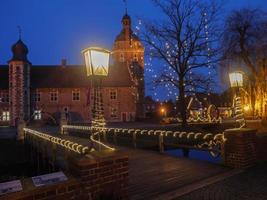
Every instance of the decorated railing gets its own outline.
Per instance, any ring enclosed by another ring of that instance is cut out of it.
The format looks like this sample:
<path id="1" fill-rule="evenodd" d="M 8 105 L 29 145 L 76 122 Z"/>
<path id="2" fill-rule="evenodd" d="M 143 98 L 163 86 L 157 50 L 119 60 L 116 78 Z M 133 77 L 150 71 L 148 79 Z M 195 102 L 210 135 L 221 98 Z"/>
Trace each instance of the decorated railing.
<path id="1" fill-rule="evenodd" d="M 222 123 L 222 119 L 221 117 L 217 118 L 213 117 L 215 118 L 211 118 L 197 117 L 198 118 L 189 117 L 187 120 L 188 123 Z M 181 123 L 182 121 L 183 120 L 179 118 L 169 117 L 165 117 L 167 118 L 163 118 L 163 122 L 170 123 Z"/>
<path id="2" fill-rule="evenodd" d="M 138 129 L 116 128 L 100 128 L 87 126 L 62 125 L 62 133 L 65 134 L 72 131 L 79 131 L 86 132 L 91 134 L 90 138 L 95 142 L 100 142 L 98 143 L 104 144 L 100 140 L 100 136 L 97 134 L 101 134 L 105 142 L 108 134 L 109 137 L 110 135 L 116 140 L 119 134 L 126 135 L 131 139 L 135 148 L 137 145 L 137 136 L 147 135 L 148 136 L 154 136 L 158 137 L 158 141 L 160 153 L 164 151 L 164 140 L 170 138 L 178 139 L 176 144 L 181 148 L 193 149 L 197 149 L 210 152 L 212 156 L 216 157 L 216 156 L 220 155 L 221 151 L 221 145 L 224 141 L 224 137 L 222 133 L 218 134 L 205 133 L 195 132 L 173 131 L 161 130 L 154 130 Z M 189 141 L 194 144 L 189 145 L 185 145 L 181 143 L 179 145 L 180 140 Z M 97 141 L 96 137 L 99 137 Z"/>
<path id="3" fill-rule="evenodd" d="M 22 129 L 24 130 L 25 138 L 27 139 L 31 139 L 33 136 L 33 139 L 39 139 L 50 142 L 53 144 L 57 145 L 60 147 L 61 147 L 66 150 L 71 151 L 75 153 L 82 154 L 88 154 L 91 150 L 92 152 L 91 146 L 90 148 L 87 146 L 82 145 L 75 142 L 57 137 L 34 130 L 27 128 Z"/>

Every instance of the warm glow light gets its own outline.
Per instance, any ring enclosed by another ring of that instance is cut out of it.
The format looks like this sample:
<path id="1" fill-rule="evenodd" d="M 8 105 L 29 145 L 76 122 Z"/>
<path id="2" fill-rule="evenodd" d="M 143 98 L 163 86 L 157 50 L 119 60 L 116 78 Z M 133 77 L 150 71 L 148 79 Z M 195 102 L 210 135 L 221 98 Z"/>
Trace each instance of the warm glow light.
<path id="1" fill-rule="evenodd" d="M 242 87 L 243 85 L 243 76 L 242 72 L 231 72 L 233 73 L 229 73 L 229 76 L 231 87 Z"/>
<path id="2" fill-rule="evenodd" d="M 244 107 L 244 111 L 249 111 L 250 110 L 250 106 L 249 105 L 245 105 Z"/>
<path id="3" fill-rule="evenodd" d="M 110 51 L 102 48 L 95 47 L 91 47 L 82 51 L 82 52 L 84 56 L 87 72 L 87 76 L 107 76 L 108 74 L 109 63 Z"/>
<path id="4" fill-rule="evenodd" d="M 164 113 L 165 111 L 165 109 L 163 108 L 161 108 L 161 113 Z"/>

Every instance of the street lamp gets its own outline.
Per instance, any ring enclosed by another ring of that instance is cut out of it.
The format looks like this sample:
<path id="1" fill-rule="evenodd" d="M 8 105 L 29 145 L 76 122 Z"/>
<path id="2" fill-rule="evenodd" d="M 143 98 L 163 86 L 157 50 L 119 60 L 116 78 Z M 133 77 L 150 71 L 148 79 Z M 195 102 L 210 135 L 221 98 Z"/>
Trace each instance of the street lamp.
<path id="1" fill-rule="evenodd" d="M 104 127 L 105 125 L 104 112 L 103 104 L 102 87 L 102 78 L 108 76 L 109 66 L 110 53 L 111 53 L 109 50 L 97 47 L 89 47 L 91 48 L 84 49 L 82 52 L 84 56 L 87 73 L 88 77 L 92 78 L 93 83 L 94 101 L 92 112 L 92 126 L 99 127 Z"/>
<path id="2" fill-rule="evenodd" d="M 243 72 L 237 71 L 230 73 L 229 74 L 230 83 L 231 87 L 235 89 L 234 104 L 234 111 L 236 122 L 238 122 L 240 126 L 239 127 L 239 128 L 243 128 L 246 125 L 245 122 L 244 116 L 243 109 L 241 101 L 240 92 L 240 87 L 243 87 Z"/>
<path id="3" fill-rule="evenodd" d="M 243 73 L 239 71 L 234 72 L 230 73 L 229 74 L 230 84 L 232 88 L 239 87 L 243 87 Z"/>

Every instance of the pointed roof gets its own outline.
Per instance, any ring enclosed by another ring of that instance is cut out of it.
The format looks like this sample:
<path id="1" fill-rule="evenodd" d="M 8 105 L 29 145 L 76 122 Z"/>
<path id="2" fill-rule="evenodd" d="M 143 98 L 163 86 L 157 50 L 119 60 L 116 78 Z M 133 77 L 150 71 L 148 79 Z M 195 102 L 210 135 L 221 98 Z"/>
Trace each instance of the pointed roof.
<path id="1" fill-rule="evenodd" d="M 19 39 L 14 45 L 13 44 L 11 49 L 13 54 L 13 55 L 12 59 L 9 61 L 22 61 L 29 62 L 27 58 L 28 50 L 27 46 L 25 45 L 21 39 Z"/>

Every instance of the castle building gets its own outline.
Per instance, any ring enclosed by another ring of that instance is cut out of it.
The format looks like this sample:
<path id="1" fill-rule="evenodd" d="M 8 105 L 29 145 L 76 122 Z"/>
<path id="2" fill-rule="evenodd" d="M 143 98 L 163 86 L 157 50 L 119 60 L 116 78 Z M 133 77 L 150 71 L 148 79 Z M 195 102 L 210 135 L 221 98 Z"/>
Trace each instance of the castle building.
<path id="1" fill-rule="evenodd" d="M 50 123 L 59 123 L 62 114 L 67 117 L 69 122 L 90 122 L 92 118 L 93 95 L 92 82 L 87 75 L 85 66 L 81 65 L 67 65 L 66 60 L 62 60 L 61 65 L 39 66 L 32 65 L 27 56 L 29 50 L 20 38 L 12 47 L 13 56 L 7 65 L 0 65 L 0 125 L 7 125 L 16 126 L 21 119 L 28 123 L 36 121 Z M 112 50 L 113 63 L 110 67 L 108 76 L 102 79 L 102 87 L 105 118 L 108 121 L 133 121 L 144 116 L 144 110 L 143 106 L 144 96 L 144 48 L 138 37 L 134 34 L 131 28 L 131 19 L 129 15 L 125 14 L 122 19 L 122 30 L 115 40 Z"/>

